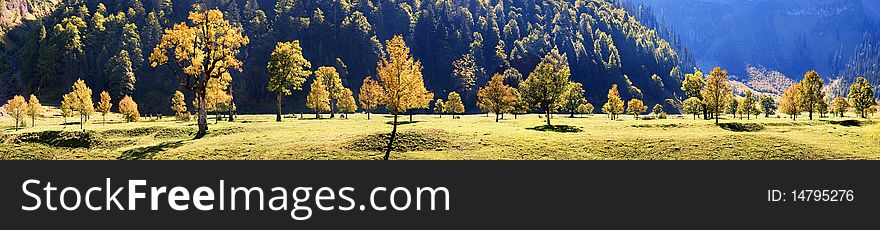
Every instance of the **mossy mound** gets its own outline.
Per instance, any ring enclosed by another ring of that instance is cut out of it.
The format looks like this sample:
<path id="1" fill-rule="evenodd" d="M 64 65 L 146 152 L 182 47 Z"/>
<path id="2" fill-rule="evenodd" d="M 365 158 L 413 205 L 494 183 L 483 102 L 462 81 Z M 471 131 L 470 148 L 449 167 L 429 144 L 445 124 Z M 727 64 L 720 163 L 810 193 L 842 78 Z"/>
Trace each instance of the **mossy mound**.
<path id="1" fill-rule="evenodd" d="M 32 143 L 43 144 L 55 147 L 89 148 L 100 145 L 102 139 L 98 134 L 93 131 L 44 131 L 40 132 L 23 133 L 15 139 L 15 142 L 22 143 Z"/>
<path id="2" fill-rule="evenodd" d="M 441 150 L 448 147 L 450 135 L 442 130 L 424 130 L 402 131 L 397 133 L 392 149 L 397 152 L 418 151 Z M 378 133 L 355 138 L 346 145 L 346 149 L 357 151 L 382 151 L 386 150 L 390 137 L 391 133 Z"/>
<path id="3" fill-rule="evenodd" d="M 752 123 L 719 123 L 718 126 L 726 130 L 736 132 L 756 132 L 764 129 L 764 126 L 760 124 Z"/>

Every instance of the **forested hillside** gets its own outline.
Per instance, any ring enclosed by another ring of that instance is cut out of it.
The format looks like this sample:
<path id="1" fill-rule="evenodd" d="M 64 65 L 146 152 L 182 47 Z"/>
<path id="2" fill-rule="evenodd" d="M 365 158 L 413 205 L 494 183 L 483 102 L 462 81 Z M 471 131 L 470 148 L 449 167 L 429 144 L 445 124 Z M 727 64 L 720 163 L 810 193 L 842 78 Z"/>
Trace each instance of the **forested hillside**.
<path id="1" fill-rule="evenodd" d="M 830 91 L 836 96 L 843 96 L 848 94 L 849 90 L 848 86 L 854 83 L 857 77 L 862 76 L 866 78 L 871 85 L 880 85 L 880 36 L 875 32 L 869 32 L 864 34 L 863 40 L 854 51 L 853 57 L 846 62 L 840 70 L 833 75 L 835 79 L 834 84 L 830 85 Z M 874 96 L 880 96 L 879 93 Z"/>
<path id="2" fill-rule="evenodd" d="M 681 99 L 680 81 L 685 72 L 692 72 L 693 62 L 676 54 L 684 45 L 669 44 L 664 38 L 678 38 L 670 31 L 657 32 L 656 23 L 645 26 L 638 21 L 646 18 L 628 13 L 622 3 L 599 0 L 236 0 L 198 1 L 207 9 L 219 9 L 232 24 L 241 27 L 250 41 L 239 53 L 239 59 L 244 61 L 242 72 L 232 71 L 233 83 L 230 89 L 239 113 L 274 111 L 275 93 L 267 91 L 267 64 L 276 42 L 301 41 L 304 56 L 311 64 L 313 70 L 321 66 L 334 66 L 340 73 L 343 86 L 358 90 L 366 76 L 375 76 L 377 63 L 384 54 L 383 44 L 395 35 L 403 35 L 415 58 L 423 63 L 425 86 L 439 96 L 455 90 L 461 94 L 468 111 L 476 111 L 476 92 L 495 73 L 504 73 L 505 81 L 515 86 L 528 75 L 548 52 L 555 47 L 566 57 L 571 68 L 571 81 L 582 82 L 588 102 L 603 102 L 612 83 L 620 85 L 623 98 L 643 98 L 646 104 L 662 103 L 667 99 Z M 179 86 L 170 69 L 151 67 L 148 58 L 160 40 L 164 30 L 184 21 L 196 2 L 185 0 L 65 0 L 49 15 L 33 21 L 26 21 L 6 29 L 0 62 L 2 95 L 4 101 L 15 94 L 34 94 L 47 104 L 57 104 L 76 79 L 81 78 L 96 92 L 109 91 L 115 100 L 125 95 L 133 95 L 143 113 L 171 113 L 171 99 Z M 308 88 L 288 96 L 284 112 L 303 111 Z M 192 103 L 192 95 L 187 95 L 187 102 Z"/>

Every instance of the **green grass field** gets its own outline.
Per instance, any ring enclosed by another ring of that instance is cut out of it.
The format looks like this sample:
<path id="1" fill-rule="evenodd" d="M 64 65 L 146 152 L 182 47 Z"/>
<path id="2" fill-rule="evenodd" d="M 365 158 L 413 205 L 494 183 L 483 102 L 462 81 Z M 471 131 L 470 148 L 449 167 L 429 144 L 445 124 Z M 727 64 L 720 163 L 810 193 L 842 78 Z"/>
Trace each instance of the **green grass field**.
<path id="1" fill-rule="evenodd" d="M 823 118 L 810 121 L 804 116 L 797 121 L 784 118 L 733 119 L 726 115 L 721 123 L 730 123 L 723 128 L 715 125 L 714 121 L 694 120 L 689 116 L 675 116 L 661 120 L 636 120 L 631 116 L 622 116 L 622 120 L 612 121 L 602 114 L 570 119 L 567 115 L 553 115 L 552 124 L 570 126 L 574 132 L 540 131 L 544 121 L 536 114 L 522 115 L 515 119 L 509 114 L 500 122 L 484 115 L 464 115 L 459 120 L 447 115 L 416 115 L 413 123 L 399 126 L 402 136 L 390 159 L 465 159 L 469 160 L 498 159 L 632 159 L 660 160 L 681 159 L 757 160 L 880 159 L 880 124 L 869 120 L 852 118 Z M 368 121 L 365 114 L 350 115 L 349 119 L 311 119 L 314 115 L 305 114 L 306 119 L 287 118 L 284 122 L 276 123 L 273 115 L 240 115 L 235 122 L 214 122 L 211 116 L 208 136 L 193 141 L 195 122 L 176 122 L 169 116 L 158 122 L 146 117 L 138 123 L 124 123 L 118 114 L 109 115 L 107 124 L 103 124 L 100 115 L 94 115 L 85 126 L 86 132 L 80 132 L 78 124 L 62 125 L 62 118 L 48 113 L 51 117 L 37 119 L 35 126 L 14 131 L 11 117 L 0 117 L 0 159 L 207 159 L 214 160 L 237 159 L 381 159 L 386 135 L 391 131 L 390 116 L 375 114 Z M 68 118 L 69 123 L 79 119 Z"/>

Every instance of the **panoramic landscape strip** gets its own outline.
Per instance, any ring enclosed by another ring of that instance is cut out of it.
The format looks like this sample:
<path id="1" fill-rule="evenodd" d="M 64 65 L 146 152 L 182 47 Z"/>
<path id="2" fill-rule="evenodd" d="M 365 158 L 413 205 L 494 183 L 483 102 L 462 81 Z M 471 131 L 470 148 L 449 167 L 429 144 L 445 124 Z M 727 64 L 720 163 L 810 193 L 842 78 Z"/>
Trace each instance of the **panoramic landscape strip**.
<path id="1" fill-rule="evenodd" d="M 49 1 L 40 19 L 4 21 L 2 105 L 0 109 L 0 159 L 527 159 L 770 160 L 878 159 L 880 124 L 874 121 L 878 109 L 875 70 L 849 71 L 825 77 L 808 65 L 800 78 L 763 84 L 744 83 L 722 65 L 703 72 L 671 30 L 658 29 L 658 22 L 643 23 L 654 15 L 630 14 L 635 3 L 618 1 L 544 1 L 538 5 L 525 1 L 486 1 L 482 4 L 447 1 L 385 3 L 381 1 L 277 1 L 270 7 L 259 7 L 265 1 L 128 1 L 113 4 L 97 1 Z"/>

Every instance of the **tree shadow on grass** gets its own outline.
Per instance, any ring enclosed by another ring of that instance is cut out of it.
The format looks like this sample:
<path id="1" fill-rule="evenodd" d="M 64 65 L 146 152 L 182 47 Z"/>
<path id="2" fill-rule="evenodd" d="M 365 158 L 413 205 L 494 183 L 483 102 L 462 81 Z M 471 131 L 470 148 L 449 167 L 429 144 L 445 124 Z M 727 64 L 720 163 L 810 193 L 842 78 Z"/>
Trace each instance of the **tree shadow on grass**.
<path id="1" fill-rule="evenodd" d="M 160 144 L 156 145 L 126 150 L 116 159 L 121 160 L 140 160 L 150 158 L 157 153 L 179 147 L 183 145 L 182 141 L 170 141 L 168 142 L 164 142 Z"/>
<path id="2" fill-rule="evenodd" d="M 533 130 L 546 132 L 550 131 L 552 132 L 569 133 L 575 133 L 584 131 L 581 128 L 573 126 L 565 125 L 540 125 L 542 126 L 531 127 L 533 128 L 528 128 L 526 129 Z"/>
<path id="3" fill-rule="evenodd" d="M 418 121 L 398 121 L 397 124 L 399 125 L 414 124 L 420 122 Z M 393 121 L 389 121 L 387 122 L 385 123 L 392 126 L 394 122 Z"/>
<path id="4" fill-rule="evenodd" d="M 716 124 L 721 128 L 729 131 L 738 132 L 755 132 L 760 131 L 764 129 L 764 126 L 760 124 L 750 123 L 737 123 L 733 122 L 735 123 L 722 123 Z"/>
<path id="5" fill-rule="evenodd" d="M 299 118 L 299 120 L 329 120 L 333 118 L 327 118 L 323 117 L 319 118 L 312 117 L 310 118 Z"/>
<path id="6" fill-rule="evenodd" d="M 837 121 L 829 120 L 831 121 L 826 121 L 831 124 L 839 125 L 847 127 L 861 127 L 862 125 L 860 121 L 856 120 L 847 120 Z"/>

